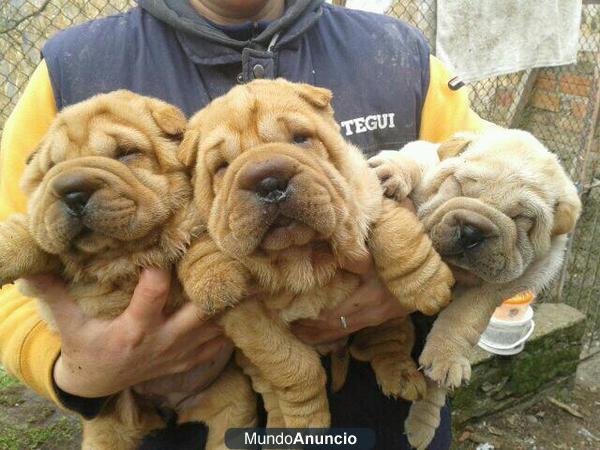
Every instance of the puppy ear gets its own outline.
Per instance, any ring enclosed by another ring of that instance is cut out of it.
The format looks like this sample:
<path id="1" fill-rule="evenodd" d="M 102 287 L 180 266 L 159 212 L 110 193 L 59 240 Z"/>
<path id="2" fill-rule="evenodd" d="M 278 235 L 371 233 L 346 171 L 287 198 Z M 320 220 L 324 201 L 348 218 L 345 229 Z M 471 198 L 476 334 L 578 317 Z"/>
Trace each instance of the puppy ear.
<path id="1" fill-rule="evenodd" d="M 320 109 L 324 109 L 330 106 L 333 95 L 331 91 L 327 89 L 313 86 L 308 84 L 299 83 L 294 85 L 295 90 L 299 96 L 313 106 Z"/>
<path id="2" fill-rule="evenodd" d="M 178 160 L 183 163 L 186 167 L 190 168 L 195 166 L 197 160 L 198 146 L 200 135 L 199 131 L 191 129 L 185 132 L 183 139 L 179 146 L 177 154 Z"/>
<path id="3" fill-rule="evenodd" d="M 569 233 L 574 230 L 578 218 L 581 210 L 581 202 L 578 196 L 575 193 L 575 196 L 568 200 L 561 200 L 556 204 L 554 212 L 554 222 L 552 231 L 552 235 L 555 236 Z"/>
<path id="4" fill-rule="evenodd" d="M 148 103 L 154 120 L 164 133 L 177 140 L 181 140 L 186 127 L 187 121 L 185 115 L 176 107 L 160 100 L 154 99 L 148 99 Z"/>
<path id="5" fill-rule="evenodd" d="M 39 148 L 40 147 L 36 148 L 30 153 L 25 162 L 26 166 L 27 165 L 31 164 L 34 159 L 39 152 Z"/>
<path id="6" fill-rule="evenodd" d="M 48 159 L 48 149 L 44 152 L 42 149 L 42 145 L 48 145 L 43 142 L 27 157 L 25 168 L 21 177 L 19 184 L 22 191 L 27 194 L 31 194 L 41 182 L 50 165 L 50 161 Z"/>
<path id="7" fill-rule="evenodd" d="M 437 152 L 439 157 L 441 161 L 458 155 L 463 152 L 466 148 L 473 140 L 469 138 L 461 135 L 455 136 L 444 142 L 440 144 Z"/>

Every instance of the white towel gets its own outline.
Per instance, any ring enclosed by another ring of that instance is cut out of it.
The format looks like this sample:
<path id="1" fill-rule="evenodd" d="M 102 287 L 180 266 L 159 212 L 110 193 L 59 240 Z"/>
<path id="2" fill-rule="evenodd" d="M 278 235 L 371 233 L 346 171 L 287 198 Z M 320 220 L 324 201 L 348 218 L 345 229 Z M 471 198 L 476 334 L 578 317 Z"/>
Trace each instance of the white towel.
<path id="1" fill-rule="evenodd" d="M 579 32 L 583 0 L 437 0 L 437 29 L 436 52 L 438 57 L 453 68 L 461 79 L 468 82 L 536 67 L 553 66 L 576 63 Z"/>
<path id="2" fill-rule="evenodd" d="M 347 8 L 355 9 L 382 14 L 384 14 L 388 10 L 392 3 L 392 0 L 347 0 L 345 4 Z"/>

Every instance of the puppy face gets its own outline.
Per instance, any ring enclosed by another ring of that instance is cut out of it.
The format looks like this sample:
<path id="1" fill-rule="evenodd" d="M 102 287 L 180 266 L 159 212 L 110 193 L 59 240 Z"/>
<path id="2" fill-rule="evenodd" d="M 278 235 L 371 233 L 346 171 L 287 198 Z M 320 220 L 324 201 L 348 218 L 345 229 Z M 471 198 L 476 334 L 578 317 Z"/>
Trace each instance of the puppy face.
<path id="1" fill-rule="evenodd" d="M 39 245 L 49 253 L 72 257 L 79 260 L 124 251 L 132 253 L 146 249 L 157 243 L 161 227 L 191 196 L 191 186 L 185 174 L 185 169 L 176 157 L 177 147 L 183 135 L 186 119 L 177 109 L 158 100 L 139 96 L 126 90 L 97 96 L 64 109 L 57 117 L 39 148 L 31 157 L 24 174 L 21 187 L 29 196 L 30 229 Z"/>
<path id="2" fill-rule="evenodd" d="M 426 176 L 415 197 L 420 201 L 419 215 L 425 224 L 436 249 L 453 269 L 458 280 L 469 282 L 507 283 L 518 278 L 534 263 L 549 253 L 553 241 L 573 229 L 581 208 L 576 190 L 559 163 L 557 158 L 529 133 L 516 130 L 500 130 L 462 138 L 463 145 L 442 146 L 438 152 L 445 160 Z M 453 155 L 462 150 L 458 157 Z"/>
<path id="3" fill-rule="evenodd" d="M 216 100 L 192 118 L 182 146 L 181 157 L 187 164 L 194 167 L 195 202 L 213 238 L 223 251 L 247 263 L 263 283 L 275 287 L 284 285 L 300 291 L 328 278 L 341 259 L 355 257 L 364 252 L 368 227 L 381 200 L 381 191 L 376 178 L 371 175 L 360 152 L 344 141 L 340 134 L 330 104 L 331 92 L 320 88 L 276 80 L 272 81 L 256 81 L 233 89 L 226 95 Z"/>

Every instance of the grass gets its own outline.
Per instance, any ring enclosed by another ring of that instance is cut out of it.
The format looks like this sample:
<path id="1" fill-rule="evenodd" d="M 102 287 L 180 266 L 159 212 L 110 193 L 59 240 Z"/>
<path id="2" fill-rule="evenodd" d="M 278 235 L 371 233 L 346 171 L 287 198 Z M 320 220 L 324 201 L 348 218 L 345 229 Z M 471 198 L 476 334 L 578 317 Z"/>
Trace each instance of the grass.
<path id="1" fill-rule="evenodd" d="M 4 368 L 0 366 L 0 390 L 4 390 L 6 388 L 18 385 L 20 384 L 18 380 L 8 375 Z"/>
<path id="2" fill-rule="evenodd" d="M 21 450 L 26 449 L 63 450 L 79 448 L 80 436 L 80 427 L 77 419 L 63 415 L 53 404 L 39 397 L 6 372 L 4 368 L 0 367 L 0 450 Z"/>
<path id="3" fill-rule="evenodd" d="M 4 424 L 3 428 L 0 432 L 0 449 L 6 450 L 40 449 L 38 448 L 51 449 L 64 449 L 68 446 L 73 447 L 72 443 L 78 431 L 74 430 L 73 423 L 66 417 L 60 417 L 55 422 L 50 425 L 32 425 L 28 423 L 24 424 Z"/>

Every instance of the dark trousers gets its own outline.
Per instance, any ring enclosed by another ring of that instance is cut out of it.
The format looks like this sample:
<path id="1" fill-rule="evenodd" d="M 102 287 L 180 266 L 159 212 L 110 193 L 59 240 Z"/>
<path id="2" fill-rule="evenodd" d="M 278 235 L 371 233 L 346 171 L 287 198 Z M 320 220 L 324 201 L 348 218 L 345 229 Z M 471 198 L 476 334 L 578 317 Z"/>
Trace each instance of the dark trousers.
<path id="1" fill-rule="evenodd" d="M 404 434 L 403 427 L 411 403 L 398 401 L 386 397 L 380 392 L 370 365 L 352 360 L 345 386 L 340 392 L 329 395 L 333 427 L 357 427 L 374 429 L 376 436 L 376 450 L 407 450 L 411 448 Z M 200 450 L 204 448 L 207 430 L 203 425 L 196 423 L 190 423 L 177 426 L 172 426 L 148 436 L 140 447 L 144 450 Z M 431 450 L 449 450 L 451 441 L 451 426 L 450 411 L 448 405 L 443 409 L 441 424 L 429 448 Z M 261 406 L 260 411 L 260 425 L 265 426 L 265 413 Z"/>

